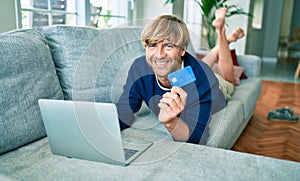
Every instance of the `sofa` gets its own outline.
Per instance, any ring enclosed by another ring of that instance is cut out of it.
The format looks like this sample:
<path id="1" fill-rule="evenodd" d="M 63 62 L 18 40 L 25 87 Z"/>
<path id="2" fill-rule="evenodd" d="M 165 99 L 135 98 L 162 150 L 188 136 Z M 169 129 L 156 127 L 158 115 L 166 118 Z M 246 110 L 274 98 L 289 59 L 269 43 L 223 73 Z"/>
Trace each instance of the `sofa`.
<path id="1" fill-rule="evenodd" d="M 122 138 L 127 139 L 140 139 L 153 142 L 153 145 L 129 165 L 125 167 L 115 165 L 60 156 L 51 153 L 46 133 L 38 104 L 38 99 L 59 99 L 98 102 L 116 102 L 121 94 L 128 70 L 133 60 L 137 57 L 144 54 L 145 50 L 140 41 L 141 27 L 121 27 L 101 30 L 88 27 L 50 26 L 38 30 L 34 29 L 23 29 L 2 33 L 0 37 L 0 169 L 0 180 L 164 180 L 221 180 L 300 180 L 300 163 L 282 160 L 244 153 L 229 150 L 249 121 L 254 111 L 256 102 L 260 94 L 261 88 L 261 81 L 258 77 L 260 72 L 261 61 L 259 57 L 251 55 L 238 55 L 238 63 L 245 68 L 245 72 L 248 78 L 241 80 L 241 84 L 237 86 L 231 100 L 227 104 L 225 108 L 212 116 L 212 120 L 209 125 L 209 137 L 206 145 L 199 145 L 173 141 L 170 135 L 164 127 L 144 104 L 141 109 L 136 115 L 136 121 L 132 127 L 122 131 Z M 191 48 L 190 53 L 194 53 Z"/>

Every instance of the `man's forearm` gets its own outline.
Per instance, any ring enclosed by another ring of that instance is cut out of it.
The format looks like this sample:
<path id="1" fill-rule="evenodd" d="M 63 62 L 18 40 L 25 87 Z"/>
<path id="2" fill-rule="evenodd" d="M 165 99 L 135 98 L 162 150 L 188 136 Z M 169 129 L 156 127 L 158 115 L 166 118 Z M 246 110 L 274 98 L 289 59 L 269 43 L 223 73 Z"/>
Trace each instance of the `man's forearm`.
<path id="1" fill-rule="evenodd" d="M 189 137 L 189 130 L 188 126 L 179 118 L 177 117 L 166 123 L 163 123 L 164 125 L 172 136 L 174 140 L 179 141 L 187 141 Z"/>

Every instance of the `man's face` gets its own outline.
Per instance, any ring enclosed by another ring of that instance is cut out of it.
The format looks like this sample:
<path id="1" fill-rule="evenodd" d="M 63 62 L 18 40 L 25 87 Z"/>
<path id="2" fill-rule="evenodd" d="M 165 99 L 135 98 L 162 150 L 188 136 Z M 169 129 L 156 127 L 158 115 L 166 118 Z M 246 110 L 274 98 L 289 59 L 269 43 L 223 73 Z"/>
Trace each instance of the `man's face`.
<path id="1" fill-rule="evenodd" d="M 185 53 L 185 49 L 179 47 L 171 43 L 167 40 L 165 40 L 146 46 L 146 59 L 148 64 L 152 67 L 153 71 L 158 77 L 162 77 L 167 78 L 167 75 L 170 73 L 180 69 L 181 67 L 182 62 L 181 58 Z"/>

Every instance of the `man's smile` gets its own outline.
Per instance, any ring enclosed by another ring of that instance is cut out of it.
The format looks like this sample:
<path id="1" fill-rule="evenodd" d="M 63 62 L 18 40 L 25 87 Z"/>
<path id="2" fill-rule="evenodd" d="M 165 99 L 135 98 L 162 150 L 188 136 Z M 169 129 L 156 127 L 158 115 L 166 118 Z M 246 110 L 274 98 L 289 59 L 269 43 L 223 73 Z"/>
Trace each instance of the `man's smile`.
<path id="1" fill-rule="evenodd" d="M 164 67 L 168 65 L 168 63 L 172 62 L 171 61 L 170 59 L 166 59 L 160 60 L 156 59 L 152 59 L 151 61 L 155 66 L 160 67 Z"/>

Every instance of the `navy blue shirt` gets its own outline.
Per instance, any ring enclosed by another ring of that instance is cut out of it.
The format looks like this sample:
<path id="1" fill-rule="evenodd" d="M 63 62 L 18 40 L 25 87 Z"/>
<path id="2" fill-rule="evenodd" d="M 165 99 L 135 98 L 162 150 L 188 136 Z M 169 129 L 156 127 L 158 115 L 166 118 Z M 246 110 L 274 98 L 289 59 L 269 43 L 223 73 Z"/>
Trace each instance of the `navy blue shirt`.
<path id="1" fill-rule="evenodd" d="M 191 66 L 195 74 L 196 78 L 195 82 L 182 87 L 188 93 L 187 102 L 183 111 L 178 116 L 181 120 L 185 122 L 189 128 L 189 138 L 187 142 L 199 144 L 205 144 L 208 134 L 208 125 L 212 114 L 222 109 L 226 105 L 226 101 L 224 95 L 220 89 L 218 81 L 214 74 L 208 65 L 201 61 L 199 61 L 186 52 L 183 58 L 184 66 Z M 160 100 L 167 90 L 164 90 L 158 85 L 156 77 L 151 67 L 147 64 L 145 56 L 141 56 L 134 61 L 129 71 L 126 83 L 122 94 L 117 104 L 121 130 L 130 127 L 134 120 L 134 113 L 138 112 L 144 100 L 150 109 L 158 116 L 160 109 L 158 106 Z"/>

